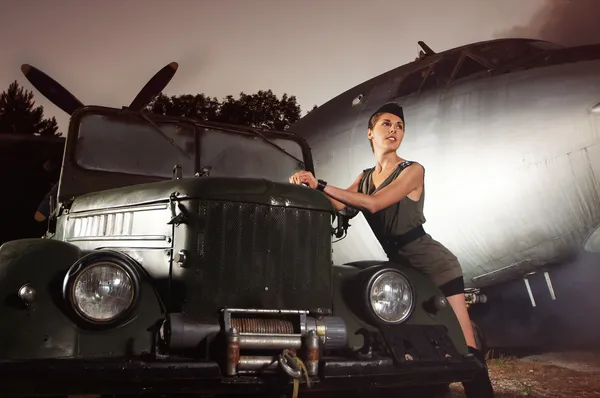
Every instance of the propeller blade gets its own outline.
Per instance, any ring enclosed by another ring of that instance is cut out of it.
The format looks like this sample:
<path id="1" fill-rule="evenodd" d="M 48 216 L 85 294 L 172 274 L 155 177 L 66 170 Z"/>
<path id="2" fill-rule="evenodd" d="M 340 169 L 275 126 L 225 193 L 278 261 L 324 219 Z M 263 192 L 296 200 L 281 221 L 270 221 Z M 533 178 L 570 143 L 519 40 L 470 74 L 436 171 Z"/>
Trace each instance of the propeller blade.
<path id="1" fill-rule="evenodd" d="M 38 69 L 28 64 L 23 64 L 21 67 L 21 71 L 33 86 L 44 96 L 58 107 L 70 115 L 76 110 L 84 106 L 78 99 L 65 88 L 53 79 Z"/>
<path id="2" fill-rule="evenodd" d="M 172 62 L 164 67 L 155 74 L 142 89 L 135 98 L 130 105 L 129 108 L 133 110 L 141 110 L 146 106 L 163 90 L 173 77 L 178 68 L 178 62 Z"/>

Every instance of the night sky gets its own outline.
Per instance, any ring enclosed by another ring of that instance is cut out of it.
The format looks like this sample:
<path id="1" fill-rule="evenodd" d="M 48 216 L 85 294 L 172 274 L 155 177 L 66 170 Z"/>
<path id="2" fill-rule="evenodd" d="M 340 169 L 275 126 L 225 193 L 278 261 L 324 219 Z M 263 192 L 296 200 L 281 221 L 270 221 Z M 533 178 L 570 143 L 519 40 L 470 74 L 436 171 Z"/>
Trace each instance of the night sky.
<path id="1" fill-rule="evenodd" d="M 202 92 L 220 99 L 228 94 L 252 93 L 262 89 L 271 89 L 279 96 L 285 92 L 296 96 L 304 112 L 363 81 L 414 59 L 418 53 L 417 40 L 423 40 L 437 52 L 472 42 L 516 35 L 553 39 L 569 45 L 600 39 L 581 34 L 586 25 L 597 27 L 598 6 L 596 0 L 577 0 L 578 4 L 597 5 L 578 16 L 576 38 L 558 34 L 556 29 L 547 26 L 553 14 L 570 17 L 570 13 L 555 8 L 573 7 L 569 0 L 421 0 L 374 0 L 364 1 L 320 0 L 286 1 L 264 0 L 190 0 L 168 1 L 146 0 L 104 0 L 99 2 L 68 0 L 0 0 L 0 92 L 16 79 L 29 90 L 33 88 L 20 72 L 21 63 L 30 63 L 54 77 L 84 103 L 118 107 L 128 104 L 152 75 L 169 62 L 177 61 L 181 67 L 165 91 L 167 95 Z M 68 117 L 34 90 L 37 103 L 44 106 L 46 116 L 56 116 L 61 132 L 66 132 Z M 566 24 L 558 23 L 562 30 Z"/>

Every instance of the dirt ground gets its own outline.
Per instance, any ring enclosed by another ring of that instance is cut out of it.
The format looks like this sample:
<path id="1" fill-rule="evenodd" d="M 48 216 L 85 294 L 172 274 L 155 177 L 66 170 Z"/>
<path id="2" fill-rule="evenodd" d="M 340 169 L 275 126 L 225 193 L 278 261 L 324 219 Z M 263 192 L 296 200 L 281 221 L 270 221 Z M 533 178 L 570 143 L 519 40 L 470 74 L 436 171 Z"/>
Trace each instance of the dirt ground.
<path id="1" fill-rule="evenodd" d="M 519 358 L 513 357 L 504 357 L 488 360 L 489 371 L 496 397 L 503 398 L 521 397 L 525 396 L 550 398 L 577 397 L 600 397 L 600 353 L 584 352 L 571 352 L 569 353 L 554 353 L 528 356 Z M 465 397 L 461 384 L 452 384 L 452 397 Z"/>

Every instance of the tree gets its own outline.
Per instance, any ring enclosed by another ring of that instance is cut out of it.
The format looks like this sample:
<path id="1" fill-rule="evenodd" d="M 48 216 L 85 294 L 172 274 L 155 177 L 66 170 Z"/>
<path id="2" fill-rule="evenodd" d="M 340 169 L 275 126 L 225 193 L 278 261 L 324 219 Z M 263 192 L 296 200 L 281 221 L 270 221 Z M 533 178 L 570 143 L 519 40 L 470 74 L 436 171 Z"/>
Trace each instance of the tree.
<path id="1" fill-rule="evenodd" d="M 261 90 L 254 94 L 246 94 L 241 92 L 238 99 L 229 94 L 221 103 L 215 98 L 208 97 L 203 94 L 174 96 L 168 97 L 162 93 L 149 104 L 147 110 L 154 113 L 170 116 L 184 116 L 206 121 L 211 121 L 255 127 L 262 127 L 277 130 L 284 130 L 300 119 L 301 111 L 295 96 L 289 96 L 285 93 L 280 100 L 271 90 Z"/>
<path id="2" fill-rule="evenodd" d="M 16 80 L 9 86 L 8 90 L 0 94 L 0 133 L 22 134 L 48 136 L 59 136 L 58 127 L 55 117 L 48 119 L 44 117 L 42 105 L 35 107 L 35 103 L 32 92 L 20 87 Z"/>
<path id="3" fill-rule="evenodd" d="M 271 90 L 265 91 L 261 90 L 255 94 L 249 95 L 242 92 L 239 98 L 235 100 L 230 94 L 222 103 L 217 117 L 217 121 L 227 123 L 240 124 L 253 127 L 262 127 L 275 130 L 284 130 L 299 120 L 301 113 L 300 108 L 297 103 L 295 95 L 288 97 L 287 94 L 283 94 L 282 99 L 278 99 Z"/>
<path id="4" fill-rule="evenodd" d="M 215 120 L 219 110 L 219 103 L 217 99 L 208 97 L 203 94 L 191 95 L 188 94 L 184 95 L 168 97 L 161 93 L 146 107 L 149 112 L 164 115 L 178 117 L 185 117 L 203 120 Z"/>

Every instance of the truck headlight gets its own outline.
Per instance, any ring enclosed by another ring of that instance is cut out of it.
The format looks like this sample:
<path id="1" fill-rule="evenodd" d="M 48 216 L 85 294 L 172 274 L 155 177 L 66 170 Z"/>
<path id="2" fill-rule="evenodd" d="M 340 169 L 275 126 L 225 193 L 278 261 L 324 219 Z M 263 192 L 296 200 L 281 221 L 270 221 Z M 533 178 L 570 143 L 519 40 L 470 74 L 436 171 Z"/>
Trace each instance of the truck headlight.
<path id="1" fill-rule="evenodd" d="M 369 291 L 369 301 L 371 309 L 376 316 L 383 322 L 393 324 L 401 323 L 409 317 L 412 311 L 414 302 L 414 292 L 407 278 L 398 272 L 390 270 L 387 270 L 375 275 L 370 284 Z"/>
<path id="2" fill-rule="evenodd" d="M 72 285 L 71 296 L 73 305 L 78 313 L 91 321 L 100 323 L 109 322 L 120 316 L 132 306 L 135 295 L 134 281 L 127 271 L 118 265 L 110 262 L 99 262 L 88 267 L 77 274 Z"/>

